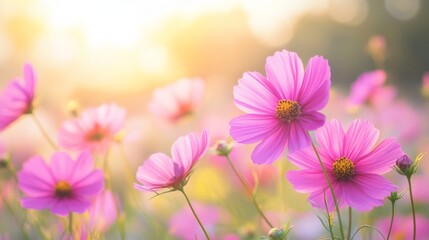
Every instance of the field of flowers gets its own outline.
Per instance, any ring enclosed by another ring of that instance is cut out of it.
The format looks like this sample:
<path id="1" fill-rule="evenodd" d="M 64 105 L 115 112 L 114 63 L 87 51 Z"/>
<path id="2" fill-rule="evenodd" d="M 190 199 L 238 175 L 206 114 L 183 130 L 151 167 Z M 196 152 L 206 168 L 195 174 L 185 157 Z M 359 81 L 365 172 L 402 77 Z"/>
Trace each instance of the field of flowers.
<path id="1" fill-rule="evenodd" d="M 251 1 L 160 1 L 155 3 L 133 0 L 120 1 L 0 0 L 0 240 L 19 239 L 107 239 L 188 240 L 201 239 L 224 240 L 310 240 L 314 239 L 371 240 L 422 240 L 429 239 L 429 117 L 429 65 L 428 4 L 419 0 L 396 0 L 374 1 L 359 0 Z"/>

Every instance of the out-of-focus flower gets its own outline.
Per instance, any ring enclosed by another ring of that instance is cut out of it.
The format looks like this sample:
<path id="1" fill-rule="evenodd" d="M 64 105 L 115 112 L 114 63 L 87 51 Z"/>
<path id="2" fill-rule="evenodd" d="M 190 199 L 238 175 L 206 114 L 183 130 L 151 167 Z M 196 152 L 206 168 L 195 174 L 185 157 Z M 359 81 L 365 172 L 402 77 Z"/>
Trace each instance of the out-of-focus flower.
<path id="1" fill-rule="evenodd" d="M 217 140 L 215 144 L 213 148 L 213 149 L 218 156 L 228 156 L 233 149 L 233 142 L 229 142 L 225 140 Z"/>
<path id="2" fill-rule="evenodd" d="M 88 150 L 92 152 L 105 152 L 116 140 L 115 135 L 123 128 L 125 119 L 126 111 L 114 104 L 104 104 L 96 108 L 90 108 L 84 111 L 79 118 L 72 119 L 64 122 L 59 130 L 58 137 L 60 145 L 67 149 L 78 151 Z"/>
<path id="3" fill-rule="evenodd" d="M 204 234 L 199 225 L 197 221 L 191 211 L 189 207 L 184 207 L 173 215 L 170 219 L 169 224 L 169 233 L 183 240 L 205 239 Z M 217 240 L 215 233 L 216 233 L 216 225 L 221 219 L 220 209 L 212 206 L 199 204 L 194 204 L 195 211 L 198 212 L 199 217 L 210 237 Z"/>
<path id="4" fill-rule="evenodd" d="M 317 149 L 324 164 L 340 207 L 349 206 L 359 211 L 367 211 L 376 206 L 381 206 L 385 197 L 389 196 L 391 192 L 396 190 L 396 187 L 381 175 L 390 171 L 395 164 L 396 159 L 403 155 L 402 151 L 398 142 L 392 138 L 384 140 L 374 147 L 379 137 L 379 131 L 368 121 L 357 119 L 351 125 L 346 133 L 339 121 L 333 120 L 318 130 L 315 135 L 319 145 Z M 331 212 L 335 206 L 327 182 L 316 155 L 312 148 L 308 148 L 288 155 L 291 162 L 302 169 L 298 171 L 289 171 L 286 176 L 292 184 L 295 190 L 299 192 L 310 193 L 309 201 L 313 207 L 325 209 L 324 197 L 326 197 L 328 207 Z"/>
<path id="5" fill-rule="evenodd" d="M 422 95 L 427 98 L 429 98 L 429 72 L 425 72 L 422 78 Z"/>
<path id="6" fill-rule="evenodd" d="M 376 64 L 380 66 L 383 66 L 386 56 L 386 40 L 384 36 L 380 35 L 374 35 L 369 39 L 367 47 L 367 51 L 371 54 L 371 56 Z"/>
<path id="7" fill-rule="evenodd" d="M 395 216 L 395 218 L 392 226 L 391 237 L 390 239 L 395 239 L 399 240 L 400 239 L 409 240 L 413 239 L 413 220 L 412 216 Z M 416 233 L 416 239 L 426 239 L 427 236 L 429 236 L 429 219 L 424 216 L 420 215 L 416 215 L 417 230 Z M 386 237 L 389 230 L 390 223 L 391 219 L 390 217 L 386 217 L 379 220 L 375 223 L 375 227 L 377 227 Z M 375 240 L 382 237 L 374 231 Z"/>
<path id="8" fill-rule="evenodd" d="M 119 213 L 118 214 L 119 207 L 116 203 L 117 200 L 113 194 L 110 190 L 105 190 L 97 196 L 88 211 L 89 215 L 89 227 L 90 231 L 101 232 L 106 232 L 110 227 L 114 223 L 118 217 Z"/>
<path id="9" fill-rule="evenodd" d="M 149 110 L 156 116 L 166 120 L 174 122 L 184 116 L 192 113 L 201 103 L 203 98 L 204 92 L 204 81 L 198 78 L 185 78 L 181 79 L 174 83 L 161 88 L 155 89 L 151 100 L 149 104 Z"/>
<path id="10" fill-rule="evenodd" d="M 194 166 L 207 151 L 209 143 L 208 133 L 204 130 L 199 138 L 197 134 L 193 133 L 178 138 L 172 146 L 171 151 L 172 156 L 171 158 L 162 153 L 156 153 L 151 155 L 138 169 L 136 177 L 139 182 L 134 184 L 134 187 L 138 190 L 142 190 L 151 192 L 166 188 L 171 188 L 175 190 L 180 190 L 187 184 L 188 178 Z"/>
<path id="11" fill-rule="evenodd" d="M 18 174 L 19 188 L 25 193 L 25 197 L 21 200 L 23 207 L 37 210 L 48 209 L 52 212 L 59 215 L 66 215 L 71 212 L 82 213 L 89 208 L 93 199 L 104 187 L 104 179 L 102 170 L 94 170 L 93 160 L 89 152 L 83 152 L 78 156 L 76 161 L 73 161 L 67 153 L 57 152 L 52 155 L 50 165 L 46 164 L 42 157 L 36 156 L 24 163 L 23 168 Z"/>
<path id="12" fill-rule="evenodd" d="M 319 56 L 312 57 L 304 71 L 303 64 L 297 54 L 283 50 L 267 58 L 266 65 L 267 78 L 256 72 L 246 72 L 234 88 L 234 102 L 236 106 L 247 114 L 232 119 L 230 133 L 234 140 L 240 143 L 254 143 L 260 141 L 252 153 L 253 162 L 259 164 L 269 164 L 276 160 L 283 152 L 287 144 L 290 152 L 309 146 L 311 141 L 308 131 L 317 129 L 325 123 L 325 116 L 319 112 L 327 104 L 329 96 L 330 78 L 330 68 L 327 60 Z"/>
<path id="13" fill-rule="evenodd" d="M 26 63 L 23 68 L 24 75 L 23 84 L 17 78 L 9 82 L 0 94 L 0 131 L 4 130 L 8 126 L 16 120 L 21 116 L 32 112 L 36 80 L 35 74 L 32 65 Z"/>
<path id="14" fill-rule="evenodd" d="M 386 73 L 382 70 L 374 70 L 376 71 L 366 72 L 361 74 L 353 84 L 350 94 L 347 101 L 349 111 L 356 112 L 363 104 L 368 104 L 375 107 L 381 107 L 386 105 L 392 102 L 396 95 L 396 89 L 392 86 L 383 86 L 386 79 Z"/>

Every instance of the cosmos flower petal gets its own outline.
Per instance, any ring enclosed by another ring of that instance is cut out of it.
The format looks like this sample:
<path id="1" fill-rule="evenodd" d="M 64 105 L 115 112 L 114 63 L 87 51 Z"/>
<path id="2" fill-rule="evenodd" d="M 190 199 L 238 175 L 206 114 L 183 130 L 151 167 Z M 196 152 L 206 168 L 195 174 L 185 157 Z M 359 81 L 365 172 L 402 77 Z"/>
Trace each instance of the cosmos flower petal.
<path id="1" fill-rule="evenodd" d="M 65 216 L 68 215 L 71 209 L 69 207 L 68 201 L 66 200 L 61 200 L 63 201 L 58 200 L 57 201 L 53 203 L 50 207 L 51 212 L 61 216 Z"/>
<path id="2" fill-rule="evenodd" d="M 320 164 L 317 158 L 317 156 L 312 146 L 303 149 L 302 150 L 293 152 L 288 154 L 288 158 L 290 162 L 299 167 L 302 169 L 315 169 L 320 168 Z M 325 168 L 330 169 L 332 168 L 332 162 L 322 156 L 320 156 L 324 164 Z M 317 148 L 319 153 L 320 153 L 320 148 Z"/>
<path id="3" fill-rule="evenodd" d="M 77 182 L 73 184 L 73 192 L 78 194 L 81 195 L 85 195 L 89 196 L 98 194 L 104 187 L 104 179 L 103 172 L 100 170 L 95 170 L 88 175 Z"/>
<path id="4" fill-rule="evenodd" d="M 299 122 L 292 122 L 289 126 L 289 136 L 288 143 L 289 151 L 292 153 L 300 149 L 306 148 L 307 147 L 311 145 L 311 139 L 307 131 L 302 126 Z"/>
<path id="5" fill-rule="evenodd" d="M 342 184 L 342 197 L 347 204 L 353 208 L 357 209 L 359 211 L 368 211 L 375 207 L 383 205 L 383 199 L 391 194 L 390 193 L 396 190 L 396 187 L 382 176 L 373 174 L 364 174 L 366 175 L 361 175 L 346 183 Z"/>
<path id="6" fill-rule="evenodd" d="M 392 169 L 395 164 L 396 160 L 400 157 L 404 155 L 403 151 L 401 149 L 400 145 L 394 138 L 389 138 L 384 140 L 374 149 L 369 153 L 358 160 L 355 164 L 357 168 L 366 173 L 380 174 L 384 174 L 388 172 Z"/>
<path id="7" fill-rule="evenodd" d="M 306 131 L 315 130 L 319 128 L 324 125 L 326 117 L 325 116 L 325 115 L 319 112 L 308 112 L 300 115 L 299 123 L 302 127 L 302 128 L 306 130 Z"/>
<path id="8" fill-rule="evenodd" d="M 281 97 L 281 99 L 297 100 L 299 91 L 302 84 L 304 72 L 302 61 L 296 53 L 284 50 L 276 53 L 274 55 L 267 58 L 265 68 L 267 76 L 267 79 L 271 82 L 275 89 L 276 95 Z"/>
<path id="9" fill-rule="evenodd" d="M 315 134 L 316 139 L 322 150 L 325 149 L 330 151 L 323 151 L 329 159 L 334 160 L 343 156 L 343 152 L 344 144 L 343 140 L 345 135 L 345 133 L 340 122 L 334 119 L 327 123 L 322 127 L 317 130 Z"/>
<path id="10" fill-rule="evenodd" d="M 289 130 L 286 126 L 278 125 L 274 130 L 272 134 L 261 141 L 256 147 L 252 153 L 251 157 L 253 162 L 256 164 L 269 164 L 273 162 L 278 159 L 284 150 L 288 140 L 288 135 Z"/>
<path id="11" fill-rule="evenodd" d="M 57 152 L 52 155 L 51 160 L 52 173 L 56 181 L 67 179 L 69 178 L 74 165 L 73 161 L 70 157 L 70 156 L 63 152 Z"/>
<path id="12" fill-rule="evenodd" d="M 312 192 L 308 198 L 309 203 L 315 208 L 326 209 L 326 205 L 328 208 L 329 212 L 331 212 L 335 211 L 335 206 L 333 198 L 330 190 L 328 186 L 326 185 L 320 185 L 319 183 L 319 188 L 320 190 L 313 192 Z M 341 197 L 339 197 L 341 193 L 340 185 L 335 181 L 332 182 L 332 186 L 339 206 L 341 208 L 345 205 L 344 202 Z M 326 203 L 325 205 L 325 201 L 326 199 Z"/>
<path id="13" fill-rule="evenodd" d="M 275 115 L 275 111 L 278 101 L 280 97 L 272 93 L 274 87 L 266 80 L 264 76 L 256 72 L 245 72 L 242 78 L 238 81 L 238 85 L 234 87 L 233 94 L 234 92 L 234 102 L 237 107 L 243 111 L 247 113 L 254 114 L 268 114 Z"/>
<path id="14" fill-rule="evenodd" d="M 92 171 L 92 167 L 94 163 L 92 156 L 89 151 L 83 151 L 77 158 L 70 176 L 70 180 L 72 183 L 76 182 L 76 181 L 84 178 L 89 175 Z"/>
<path id="15" fill-rule="evenodd" d="M 286 178 L 290 181 L 294 188 L 297 192 L 306 193 L 308 193 L 316 191 L 320 189 L 320 185 L 327 185 L 327 182 L 323 172 L 322 171 L 310 170 L 301 170 L 299 171 L 288 171 L 286 174 Z M 316 182 L 319 184 L 314 184 Z"/>
<path id="16" fill-rule="evenodd" d="M 23 68 L 25 85 L 24 88 L 25 86 L 26 93 L 28 97 L 27 101 L 31 101 L 34 96 L 35 87 L 36 77 L 33 68 L 31 64 L 25 64 Z"/>
<path id="17" fill-rule="evenodd" d="M 320 110 L 325 107 L 328 101 L 329 97 L 329 91 L 331 83 L 331 73 L 329 65 L 327 60 L 320 56 L 313 56 L 309 61 L 306 67 L 302 84 L 300 89 L 299 96 L 299 101 L 302 107 L 307 111 L 316 111 Z"/>
<path id="18" fill-rule="evenodd" d="M 357 160 L 360 157 L 365 155 L 370 152 L 375 143 L 376 143 L 379 136 L 379 130 L 375 128 L 373 124 L 366 120 L 357 119 L 352 123 L 347 132 L 344 139 L 344 155 L 353 161 Z"/>
<path id="19" fill-rule="evenodd" d="M 25 198 L 21 199 L 21 203 L 24 208 L 28 208 L 32 209 L 41 210 L 48 208 L 49 208 L 55 204 L 56 204 L 57 200 L 55 198 L 49 197 L 32 197 L 30 198 Z"/>
<path id="20" fill-rule="evenodd" d="M 240 143 L 253 143 L 265 138 L 271 135 L 278 127 L 281 123 L 277 118 L 270 116 L 264 115 L 250 114 L 246 114 L 237 117 L 231 120 L 230 124 L 231 128 L 230 133 L 234 140 Z"/>
<path id="21" fill-rule="evenodd" d="M 208 148 L 208 136 L 207 131 L 203 131 L 201 137 L 193 133 L 186 136 L 179 137 L 174 143 L 171 148 L 172 156 L 173 161 L 176 162 L 185 169 L 190 169 L 197 160 L 205 153 Z"/>

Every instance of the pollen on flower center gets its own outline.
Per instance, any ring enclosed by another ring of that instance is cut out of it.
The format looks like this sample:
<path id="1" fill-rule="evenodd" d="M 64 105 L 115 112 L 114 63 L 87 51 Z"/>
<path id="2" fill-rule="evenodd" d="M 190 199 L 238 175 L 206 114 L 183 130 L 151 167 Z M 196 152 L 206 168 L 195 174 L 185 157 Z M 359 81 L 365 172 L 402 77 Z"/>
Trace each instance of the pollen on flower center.
<path id="1" fill-rule="evenodd" d="M 298 118 L 301 113 L 301 108 L 299 104 L 295 101 L 289 100 L 279 100 L 276 110 L 276 117 L 284 121 L 288 121 L 289 122 Z"/>
<path id="2" fill-rule="evenodd" d="M 69 183 L 65 181 L 62 180 L 62 181 L 57 182 L 55 186 L 55 195 L 58 197 L 62 198 L 70 196 L 72 193 L 72 189 Z"/>
<path id="3" fill-rule="evenodd" d="M 85 139 L 91 141 L 98 141 L 96 142 L 103 140 L 104 136 L 105 136 L 104 131 L 99 125 L 100 124 L 96 124 L 92 130 L 88 132 L 85 136 Z"/>
<path id="4" fill-rule="evenodd" d="M 335 177 L 339 180 L 344 181 L 342 180 L 347 180 L 352 176 L 354 175 L 355 171 L 354 172 L 355 167 L 352 161 L 349 159 L 345 157 L 342 157 L 334 161 L 333 165 L 333 169 Z"/>

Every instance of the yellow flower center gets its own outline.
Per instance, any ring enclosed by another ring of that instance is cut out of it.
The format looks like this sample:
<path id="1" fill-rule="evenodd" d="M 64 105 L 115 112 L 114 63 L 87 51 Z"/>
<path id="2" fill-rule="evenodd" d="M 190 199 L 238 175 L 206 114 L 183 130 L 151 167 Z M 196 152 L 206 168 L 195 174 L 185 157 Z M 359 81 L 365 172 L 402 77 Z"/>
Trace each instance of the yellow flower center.
<path id="1" fill-rule="evenodd" d="M 72 193 L 72 189 L 69 183 L 65 181 L 62 180 L 62 181 L 57 182 L 55 186 L 55 194 L 56 196 L 61 198 L 70 196 Z"/>
<path id="2" fill-rule="evenodd" d="M 347 180 L 352 176 L 354 175 L 355 171 L 354 172 L 355 167 L 352 161 L 349 159 L 345 157 L 342 157 L 334 161 L 333 165 L 333 169 L 335 177 L 340 181 Z"/>
<path id="3" fill-rule="evenodd" d="M 280 100 L 278 103 L 276 110 L 276 117 L 284 121 L 285 121 L 289 122 L 298 118 L 301 113 L 301 108 L 299 104 L 295 101 L 289 100 Z"/>

